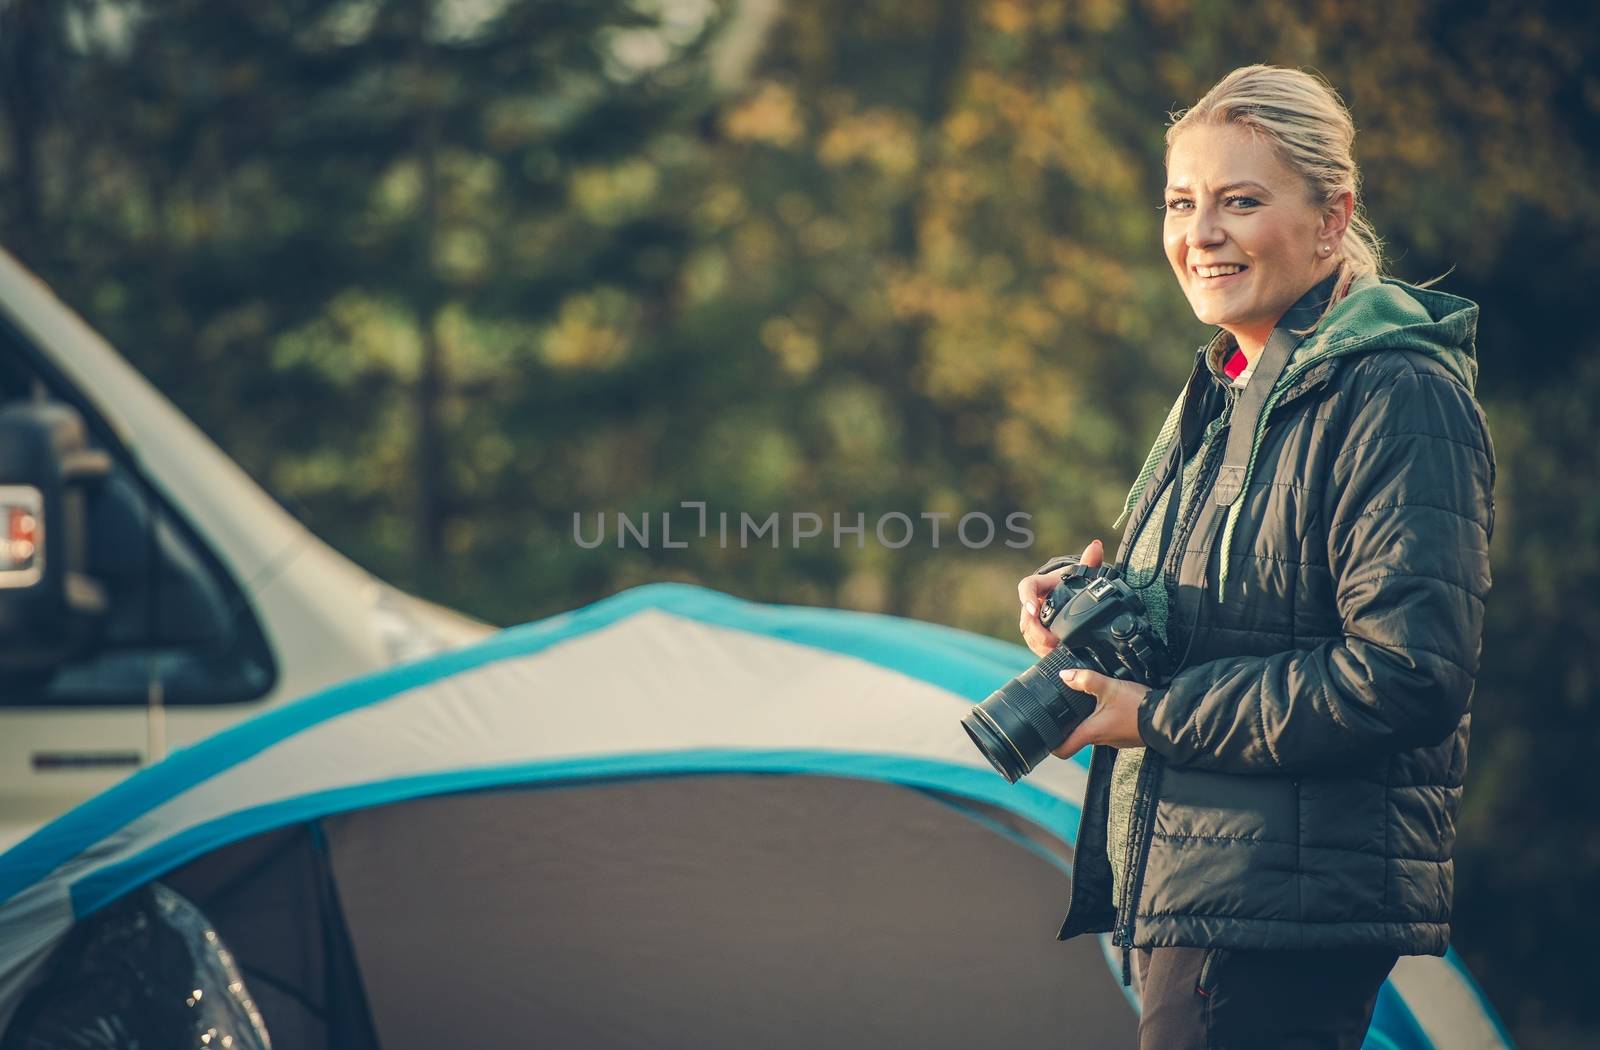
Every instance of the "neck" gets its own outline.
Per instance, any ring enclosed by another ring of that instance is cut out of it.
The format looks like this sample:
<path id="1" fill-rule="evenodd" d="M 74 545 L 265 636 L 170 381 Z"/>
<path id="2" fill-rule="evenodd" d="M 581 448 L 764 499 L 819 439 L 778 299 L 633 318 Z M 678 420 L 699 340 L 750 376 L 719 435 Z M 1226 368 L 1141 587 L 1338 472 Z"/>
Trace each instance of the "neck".
<path id="1" fill-rule="evenodd" d="M 1224 326 L 1233 338 L 1239 350 L 1245 357 L 1250 367 L 1254 366 L 1264 349 L 1273 329 L 1271 325 L 1264 330 L 1258 329 L 1248 330 Z"/>
<path id="2" fill-rule="evenodd" d="M 1275 327 L 1282 319 L 1282 315 L 1267 326 L 1235 327 L 1224 325 L 1252 368 L 1264 349 Z M 1334 260 L 1320 266 L 1314 279 L 1305 291 L 1309 291 L 1323 281 L 1338 268 L 1339 264 Z"/>

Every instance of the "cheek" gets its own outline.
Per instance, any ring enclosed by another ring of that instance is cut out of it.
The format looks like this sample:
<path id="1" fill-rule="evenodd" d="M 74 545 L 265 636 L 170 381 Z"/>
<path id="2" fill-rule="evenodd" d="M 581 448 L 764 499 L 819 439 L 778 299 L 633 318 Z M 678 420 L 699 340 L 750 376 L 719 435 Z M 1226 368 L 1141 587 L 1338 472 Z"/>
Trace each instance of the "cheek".
<path id="1" fill-rule="evenodd" d="M 1183 234 L 1179 231 L 1165 229 L 1163 235 L 1163 246 L 1168 259 L 1177 265 L 1183 254 L 1183 248 L 1185 241 Z"/>
<path id="2" fill-rule="evenodd" d="M 1312 246 L 1314 239 L 1303 230 L 1296 227 L 1277 227 L 1262 231 L 1264 235 L 1258 240 L 1257 249 L 1259 254 L 1277 268 L 1301 265 L 1309 253 L 1314 250 Z"/>

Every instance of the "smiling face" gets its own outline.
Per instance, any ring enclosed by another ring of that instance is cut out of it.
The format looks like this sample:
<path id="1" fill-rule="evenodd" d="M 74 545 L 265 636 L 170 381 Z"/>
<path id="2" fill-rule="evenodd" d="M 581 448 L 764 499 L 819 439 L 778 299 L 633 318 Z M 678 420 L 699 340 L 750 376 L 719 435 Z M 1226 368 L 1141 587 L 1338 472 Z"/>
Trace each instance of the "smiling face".
<path id="1" fill-rule="evenodd" d="M 1179 133 L 1168 154 L 1164 239 L 1165 253 L 1194 312 L 1202 322 L 1226 328 L 1251 358 L 1261 349 L 1277 321 L 1307 291 L 1337 267 L 1338 248 L 1353 200 L 1346 192 L 1326 211 L 1314 205 L 1306 180 L 1279 158 L 1265 139 L 1238 125 L 1197 125 Z"/>

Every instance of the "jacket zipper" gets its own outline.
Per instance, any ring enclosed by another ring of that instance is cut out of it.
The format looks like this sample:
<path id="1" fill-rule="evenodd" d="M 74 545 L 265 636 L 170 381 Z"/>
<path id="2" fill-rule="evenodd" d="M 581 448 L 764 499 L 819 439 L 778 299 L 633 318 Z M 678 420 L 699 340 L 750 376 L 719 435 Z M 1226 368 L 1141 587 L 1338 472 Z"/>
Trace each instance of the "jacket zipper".
<path id="1" fill-rule="evenodd" d="M 1163 759 L 1146 749 L 1139 771 L 1126 846 L 1119 909 L 1113 927 L 1112 943 L 1123 948 L 1123 986 L 1131 986 L 1131 956 L 1138 904 L 1153 833 L 1153 811 L 1156 799 L 1154 783 Z M 1180 518 L 1175 522 L 1174 535 L 1168 539 L 1171 550 L 1180 552 L 1186 546 L 1198 513 L 1205 504 L 1197 500 L 1188 520 Z M 1208 491 L 1215 478 L 1216 442 L 1221 436 L 1216 434 L 1206 456 L 1214 462 L 1205 466 L 1202 491 Z M 1169 483 L 1180 486 L 1172 495 L 1182 502 L 1184 498 L 1181 486 L 1182 467 L 1181 458 L 1174 477 Z M 1173 562 L 1181 566 L 1181 553 L 1175 558 L 1171 553 L 1162 570 L 1164 577 L 1171 578 Z M 1189 630 L 1191 638 L 1197 625 Z M 1174 625 L 1169 623 L 1169 633 Z"/>
<path id="2" fill-rule="evenodd" d="M 1142 889 L 1154 827 L 1153 814 L 1156 797 L 1154 782 L 1162 767 L 1162 759 L 1147 750 L 1139 771 L 1126 848 L 1119 909 L 1113 928 L 1112 944 L 1123 948 L 1123 986 L 1131 986 L 1131 960 L 1138 902 Z M 1194 499 L 1189 514 L 1175 521 L 1173 536 L 1168 537 L 1168 555 L 1162 569 L 1165 580 L 1175 583 L 1183 552 L 1205 506 L 1205 499 Z M 1213 436 L 1206 452 L 1208 462 L 1202 465 L 1202 475 L 1196 478 L 1197 491 L 1208 495 L 1217 475 L 1222 437 L 1220 432 Z M 1173 494 L 1182 504 L 1188 500 L 1182 489 L 1182 454 L 1170 483 L 1179 486 Z M 1238 395 L 1229 389 L 1227 409 L 1230 416 Z M 1190 642 L 1198 627 L 1197 623 L 1190 627 Z M 1205 556 L 1209 559 L 1209 540 Z M 1174 625 L 1169 623 L 1169 634 Z"/>
<path id="3" fill-rule="evenodd" d="M 1154 781 L 1161 768 L 1161 757 L 1147 753 L 1140 767 L 1129 831 L 1120 899 L 1121 903 L 1113 928 L 1112 944 L 1123 948 L 1123 986 L 1131 986 L 1131 954 L 1138 902 L 1148 857 L 1150 841 L 1153 837 Z"/>

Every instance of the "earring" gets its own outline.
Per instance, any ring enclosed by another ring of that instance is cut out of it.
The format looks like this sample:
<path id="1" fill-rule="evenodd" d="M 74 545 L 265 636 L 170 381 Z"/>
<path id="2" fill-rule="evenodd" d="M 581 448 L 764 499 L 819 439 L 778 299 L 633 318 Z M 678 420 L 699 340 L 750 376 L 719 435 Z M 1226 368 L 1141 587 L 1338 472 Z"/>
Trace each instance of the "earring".
<path id="1" fill-rule="evenodd" d="M 1332 249 L 1331 245 L 1326 244 L 1321 244 L 1320 250 L 1324 256 L 1331 254 Z"/>

